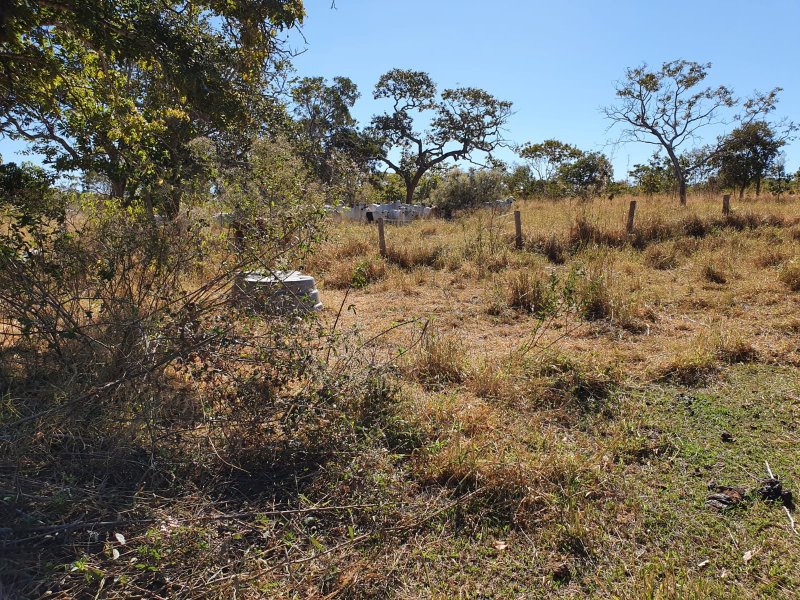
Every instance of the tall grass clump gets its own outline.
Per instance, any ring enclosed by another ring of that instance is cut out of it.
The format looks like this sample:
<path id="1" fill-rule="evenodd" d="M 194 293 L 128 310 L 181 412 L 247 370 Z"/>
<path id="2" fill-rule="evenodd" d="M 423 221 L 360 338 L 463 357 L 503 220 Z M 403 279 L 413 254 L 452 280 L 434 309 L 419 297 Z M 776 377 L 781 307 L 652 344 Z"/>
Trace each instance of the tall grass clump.
<path id="1" fill-rule="evenodd" d="M 638 302 L 636 296 L 619 289 L 618 279 L 613 270 L 602 260 L 585 263 L 579 263 L 573 266 L 565 283 L 565 293 L 582 317 L 588 321 L 606 321 L 637 333 L 645 330 L 639 317 Z"/>
<path id="2" fill-rule="evenodd" d="M 521 270 L 508 273 L 503 279 L 501 285 L 505 293 L 507 305 L 514 309 L 540 316 L 544 316 L 551 313 L 555 310 L 558 299 L 557 280 L 554 276 L 547 276 L 542 273 L 529 270 Z"/>
<path id="3" fill-rule="evenodd" d="M 791 291 L 800 292 L 800 261 L 795 260 L 786 264 L 781 271 L 779 276 L 782 283 L 784 283 Z"/>
<path id="4" fill-rule="evenodd" d="M 411 377 L 428 387 L 438 388 L 452 384 L 459 384 L 463 382 L 467 373 L 467 366 L 463 346 L 460 340 L 455 335 L 432 332 L 427 332 L 424 336 L 420 347 L 414 354 L 408 366 L 408 371 Z"/>

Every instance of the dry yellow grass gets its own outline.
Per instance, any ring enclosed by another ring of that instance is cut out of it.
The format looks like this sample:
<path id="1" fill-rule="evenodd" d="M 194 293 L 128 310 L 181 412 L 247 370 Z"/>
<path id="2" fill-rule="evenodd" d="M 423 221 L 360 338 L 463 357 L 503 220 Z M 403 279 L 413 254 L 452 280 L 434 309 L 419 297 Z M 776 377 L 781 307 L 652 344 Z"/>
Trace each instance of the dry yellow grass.
<path id="1" fill-rule="evenodd" d="M 793 235 L 800 218 L 800 200 L 764 198 L 735 205 L 731 222 L 723 221 L 719 197 L 692 197 L 684 210 L 673 198 L 639 198 L 636 230 L 649 239 L 628 239 L 623 232 L 628 202 L 621 198 L 590 203 L 533 201 L 519 203 L 527 245 L 522 252 L 513 249 L 513 215 L 479 211 L 452 221 L 423 221 L 400 227 L 387 226 L 388 259 L 378 257 L 375 226 L 350 223 L 334 224 L 328 241 L 306 265 L 319 278 L 327 307 L 339 307 L 342 291 L 359 269 L 378 274 L 366 276 L 349 293 L 348 302 L 356 307 L 345 318 L 376 334 L 391 323 L 417 317 L 432 319 L 441 332 L 455 331 L 467 355 L 505 357 L 519 348 L 536 330 L 548 303 L 546 283 L 553 276 L 563 285 L 571 278 L 583 308 L 568 315 L 541 337 L 540 346 L 559 340 L 559 346 L 579 353 L 596 351 L 622 359 L 629 374 L 645 377 L 642 357 L 661 357 L 672 341 L 705 334 L 714 323 L 740 332 L 764 356 L 797 362 L 797 351 L 775 325 L 796 314 L 800 298 L 790 291 L 795 282 L 793 257 L 800 255 L 800 241 Z M 600 242 L 569 246 L 578 222 L 595 232 Z M 404 345 L 408 340 L 402 328 L 384 337 L 387 347 Z"/>
<path id="2" fill-rule="evenodd" d="M 619 564 L 638 564 L 638 545 L 630 541 L 651 535 L 645 519 L 657 519 L 646 505 L 621 493 L 620 484 L 646 496 L 670 466 L 670 456 L 678 451 L 669 432 L 684 422 L 669 421 L 671 408 L 652 410 L 650 393 L 724 384 L 726 374 L 743 365 L 795 369 L 800 363 L 796 261 L 800 251 L 800 198 L 735 202 L 733 215 L 723 219 L 720 197 L 691 197 L 685 210 L 673 198 L 639 198 L 635 232 L 625 234 L 626 198 L 589 203 L 530 201 L 517 202 L 524 226 L 524 250 L 515 250 L 513 214 L 469 213 L 452 221 L 434 220 L 386 227 L 388 257 L 378 257 L 376 229 L 368 224 L 338 223 L 331 226 L 329 239 L 305 267 L 318 278 L 327 308 L 323 318 L 332 321 L 345 293 L 350 310 L 340 316 L 340 325 L 356 325 L 377 339 L 388 357 L 408 348 L 397 374 L 404 396 L 403 417 L 424 432 L 429 442 L 415 453 L 408 470 L 422 487 L 440 487 L 471 498 L 456 517 L 477 538 L 459 539 L 458 568 L 471 560 L 490 570 L 496 559 L 483 556 L 481 533 L 492 524 L 509 528 L 507 536 L 524 557 L 534 546 L 540 554 L 531 571 L 546 594 L 581 597 L 587 588 L 572 587 L 571 578 L 593 581 L 602 596 L 630 592 L 632 588 L 662 590 L 670 587 L 652 574 L 669 570 L 652 565 L 665 559 L 664 548 L 656 549 L 650 568 L 619 575 Z M 383 265 L 382 276 L 345 291 L 346 279 L 362 264 Z M 683 478 L 671 483 L 669 494 L 691 495 L 702 506 L 703 480 L 693 489 Z M 385 562 L 410 567 L 414 555 L 401 548 L 386 551 Z M 455 589 L 444 566 L 427 575 L 449 592 Z M 666 574 L 689 582 L 680 589 L 700 589 L 695 576 L 677 568 Z M 402 587 L 424 596 L 432 589 L 422 582 L 403 579 Z M 429 539 L 420 546 L 433 555 L 450 552 Z M 416 344 L 420 322 L 428 322 L 427 338 Z M 681 521 L 690 509 L 670 507 Z M 526 573 L 509 563 L 507 573 Z M 465 590 L 478 581 L 466 575 Z M 696 595 L 714 598 L 718 590 Z M 416 325 L 392 327 L 410 320 Z"/>
<path id="3" fill-rule="evenodd" d="M 234 530 L 215 517 L 176 537 L 145 525 L 136 537 L 126 534 L 131 551 L 150 560 L 154 547 L 163 553 L 163 574 L 185 562 L 190 575 L 204 555 L 215 578 L 224 563 L 232 574 L 247 574 L 242 596 L 363 597 L 698 597 L 790 597 L 800 585 L 795 539 L 779 505 L 755 501 L 724 515 L 704 507 L 708 479 L 750 487 L 767 459 L 793 491 L 797 490 L 798 391 L 800 293 L 793 291 L 800 251 L 800 200 L 765 199 L 738 205 L 730 218 L 722 219 L 720 198 L 693 197 L 685 210 L 672 198 L 640 198 L 635 232 L 625 234 L 626 198 L 592 203 L 520 201 L 525 233 L 524 250 L 514 249 L 513 215 L 479 211 L 451 221 L 434 220 L 387 228 L 388 257 L 378 256 L 376 228 L 368 224 L 332 223 L 323 246 L 302 267 L 317 278 L 325 305 L 321 337 L 356 324 L 366 335 L 342 340 L 369 355 L 369 369 L 385 367 L 398 393 L 328 396 L 328 382 L 319 392 L 327 403 L 303 415 L 314 436 L 298 455 L 255 454 L 253 474 L 297 456 L 302 469 L 285 483 L 300 498 L 297 516 L 255 514 L 263 505 L 246 505 L 254 519 Z M 331 455 L 309 472 L 302 459 L 323 431 L 338 432 Z M 255 422 L 249 421 L 233 438 L 250 445 Z M 204 546 L 209 538 L 221 548 L 212 565 Z M 309 505 L 343 509 L 316 515 L 304 512 Z M 174 404 L 174 413 L 198 411 L 202 406 Z M 750 564 L 742 564 L 743 551 L 759 550 Z M 265 404 L 259 387 L 251 398 L 257 406 Z M 119 569 L 112 555 L 102 560 Z M 737 442 L 722 441 L 723 430 Z M 186 513 L 196 515 L 194 500 Z"/>

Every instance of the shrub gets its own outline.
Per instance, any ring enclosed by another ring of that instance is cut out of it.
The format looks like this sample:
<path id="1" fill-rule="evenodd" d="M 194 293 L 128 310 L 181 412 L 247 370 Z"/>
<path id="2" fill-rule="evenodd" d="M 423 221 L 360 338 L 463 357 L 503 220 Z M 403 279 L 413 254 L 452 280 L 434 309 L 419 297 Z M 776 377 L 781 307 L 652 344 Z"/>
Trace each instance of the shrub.
<path id="1" fill-rule="evenodd" d="M 532 374 L 545 379 L 539 385 L 544 384 L 543 393 L 537 394 L 547 407 L 554 408 L 575 405 L 583 412 L 595 410 L 608 400 L 618 386 L 619 382 L 618 374 L 609 369 L 599 368 L 592 364 L 581 362 L 569 357 L 548 352 L 541 355 L 533 366 Z"/>
<path id="2" fill-rule="evenodd" d="M 527 269 L 507 274 L 503 284 L 508 306 L 515 309 L 541 316 L 552 313 L 556 309 L 557 297 L 556 286 L 557 282 L 554 277 L 547 277 L 540 273 L 533 273 Z"/>
<path id="3" fill-rule="evenodd" d="M 568 250 L 563 239 L 554 233 L 547 236 L 542 236 L 531 240 L 529 244 L 530 249 L 543 255 L 552 263 L 560 265 L 565 263 L 567 258 Z"/>
<path id="4" fill-rule="evenodd" d="M 713 353 L 704 348 L 696 347 L 687 349 L 675 355 L 660 368 L 659 379 L 675 383 L 692 386 L 703 383 L 707 378 L 719 371 L 715 363 Z"/>
<path id="5" fill-rule="evenodd" d="M 613 272 L 601 263 L 590 265 L 586 267 L 579 265 L 573 268 L 565 285 L 565 295 L 573 304 L 584 319 L 588 321 L 606 320 L 632 332 L 638 333 L 645 330 L 637 316 L 636 299 L 632 296 L 615 289 Z"/>
<path id="6" fill-rule="evenodd" d="M 433 267 L 438 265 L 439 261 L 443 254 L 443 247 L 436 244 L 417 243 L 415 239 L 415 243 L 400 246 L 392 245 L 387 250 L 387 261 L 396 265 L 404 269 L 411 269 L 417 267 Z"/>
<path id="7" fill-rule="evenodd" d="M 431 201 L 445 214 L 451 213 L 456 210 L 479 207 L 484 203 L 504 198 L 508 195 L 505 173 L 499 170 L 471 170 L 466 173 L 458 169 L 451 169 L 445 176 L 442 181 L 432 194 Z"/>
<path id="8" fill-rule="evenodd" d="M 739 335 L 726 331 L 712 329 L 696 339 L 688 346 L 676 352 L 668 362 L 660 368 L 660 379 L 686 385 L 697 385 L 702 383 L 719 371 L 718 363 L 730 364 L 754 362 L 758 359 L 759 353 L 752 345 Z"/>
<path id="9" fill-rule="evenodd" d="M 440 387 L 448 384 L 464 382 L 466 369 L 463 347 L 459 339 L 455 336 L 432 333 L 427 333 L 424 337 L 420 348 L 414 355 L 409 366 L 409 372 L 413 378 L 429 387 Z"/>
<path id="10" fill-rule="evenodd" d="M 640 250 L 644 249 L 654 242 L 665 240 L 674 236 L 674 227 L 665 223 L 660 219 L 655 219 L 647 220 L 636 226 L 632 234 L 629 238 L 631 245 L 635 248 Z"/>
<path id="11" fill-rule="evenodd" d="M 655 269 L 662 270 L 667 270 L 675 268 L 678 264 L 678 253 L 675 244 L 667 243 L 663 243 L 648 247 L 644 252 L 643 257 L 645 264 Z"/>
<path id="12" fill-rule="evenodd" d="M 379 259 L 368 259 L 361 260 L 352 271 L 350 282 L 350 286 L 354 288 L 362 288 L 369 284 L 382 279 L 385 275 L 386 271 L 386 267 L 385 262 Z"/>
<path id="13" fill-rule="evenodd" d="M 780 274 L 780 279 L 791 291 L 800 292 L 800 262 L 796 261 L 793 261 L 785 265 Z"/>
<path id="14" fill-rule="evenodd" d="M 467 389 L 480 398 L 496 400 L 509 400 L 515 394 L 510 375 L 502 366 L 493 361 L 487 360 L 471 371 L 466 379 L 466 385 Z"/>
<path id="15" fill-rule="evenodd" d="M 601 245 L 611 247 L 623 247 L 627 242 L 627 237 L 624 231 L 618 231 L 614 230 L 610 231 L 603 229 L 591 222 L 583 215 L 579 215 L 572 226 L 569 235 L 569 246 L 574 250 L 589 247 L 595 245 Z"/>
<path id="16" fill-rule="evenodd" d="M 763 268 L 773 267 L 779 265 L 785 261 L 787 257 L 784 253 L 771 247 L 764 248 L 755 258 L 754 263 L 756 267 Z"/>
<path id="17" fill-rule="evenodd" d="M 709 232 L 709 227 L 703 219 L 696 215 L 692 215 L 684 218 L 680 223 L 682 229 L 685 235 L 698 238 L 704 237 Z"/>
<path id="18" fill-rule="evenodd" d="M 724 284 L 728 282 L 727 276 L 723 270 L 718 266 L 710 262 L 707 263 L 702 266 L 702 276 L 709 282 L 717 284 Z"/>

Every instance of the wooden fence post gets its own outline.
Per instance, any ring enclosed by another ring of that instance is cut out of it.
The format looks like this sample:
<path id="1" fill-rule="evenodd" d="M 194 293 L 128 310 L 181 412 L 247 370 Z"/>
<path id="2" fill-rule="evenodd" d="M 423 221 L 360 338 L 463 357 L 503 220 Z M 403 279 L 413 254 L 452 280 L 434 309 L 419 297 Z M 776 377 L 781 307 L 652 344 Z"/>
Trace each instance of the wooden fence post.
<path id="1" fill-rule="evenodd" d="M 727 216 L 730 212 L 730 200 L 731 196 L 728 194 L 724 195 L 723 196 L 723 204 L 722 209 L 723 215 Z"/>
<path id="2" fill-rule="evenodd" d="M 635 214 L 637 202 L 636 200 L 630 201 L 628 214 L 627 216 L 626 231 L 629 235 L 634 231 Z"/>
<path id="3" fill-rule="evenodd" d="M 523 239 L 521 217 L 521 213 L 518 209 L 514 211 L 515 231 L 515 245 L 517 249 L 523 249 Z"/>
<path id="4" fill-rule="evenodd" d="M 384 228 L 384 220 L 382 217 L 377 220 L 378 229 L 379 245 L 380 256 L 385 258 L 387 254 L 386 250 L 386 246 Z"/>

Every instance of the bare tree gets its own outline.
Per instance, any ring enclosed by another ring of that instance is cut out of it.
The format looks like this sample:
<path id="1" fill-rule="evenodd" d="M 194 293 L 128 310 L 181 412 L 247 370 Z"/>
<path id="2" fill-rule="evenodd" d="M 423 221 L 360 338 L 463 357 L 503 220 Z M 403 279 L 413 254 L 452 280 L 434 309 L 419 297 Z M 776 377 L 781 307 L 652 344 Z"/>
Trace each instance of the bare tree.
<path id="1" fill-rule="evenodd" d="M 639 67 L 627 69 L 625 79 L 616 84 L 617 104 L 603 108 L 604 115 L 615 124 L 620 123 L 624 128 L 619 141 L 636 141 L 660 146 L 665 149 L 678 184 L 680 203 L 686 205 L 687 178 L 693 166 L 681 160 L 681 153 L 687 142 L 696 138 L 696 132 L 701 128 L 720 121 L 720 110 L 735 107 L 736 101 L 731 90 L 724 86 L 700 88 L 708 73 L 711 63 L 704 64 L 683 60 L 666 62 L 657 70 L 650 70 L 645 63 Z M 767 100 L 772 95 L 758 98 Z"/>

